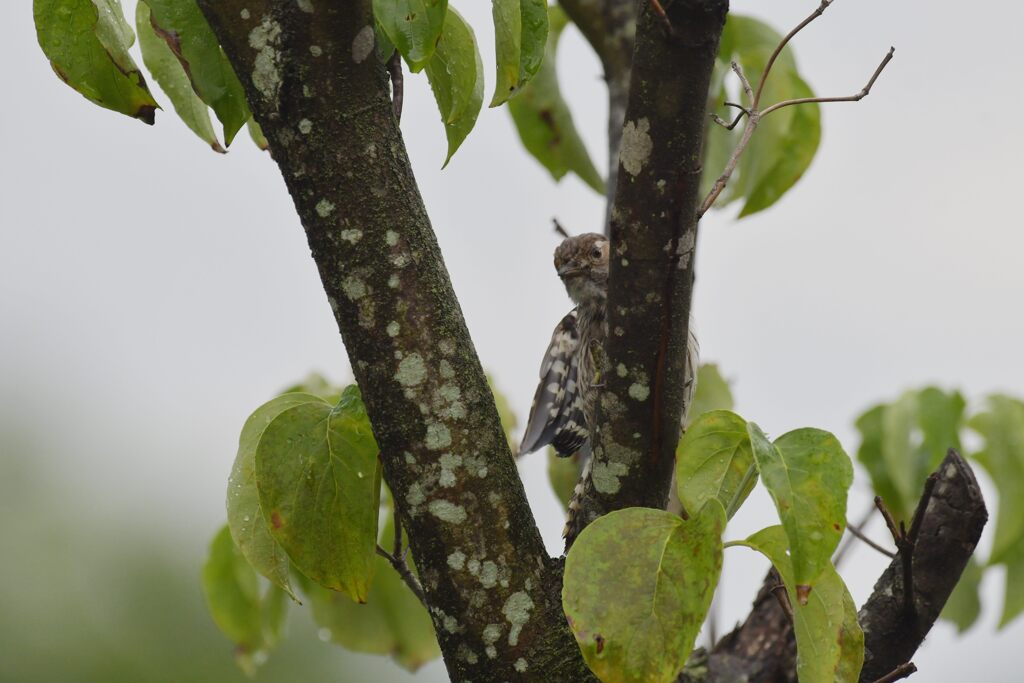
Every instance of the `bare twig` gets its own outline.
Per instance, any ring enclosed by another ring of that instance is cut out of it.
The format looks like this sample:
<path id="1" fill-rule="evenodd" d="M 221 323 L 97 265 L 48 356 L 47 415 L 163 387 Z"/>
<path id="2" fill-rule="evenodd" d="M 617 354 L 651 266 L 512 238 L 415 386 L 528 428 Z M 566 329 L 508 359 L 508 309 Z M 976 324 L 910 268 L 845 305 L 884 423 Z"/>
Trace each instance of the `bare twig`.
<path id="1" fill-rule="evenodd" d="M 419 582 L 406 563 L 404 554 L 400 557 L 393 555 L 385 550 L 378 544 L 376 548 L 376 553 L 388 561 L 406 584 L 424 607 L 427 607 L 425 595 L 422 587 Z"/>
<path id="2" fill-rule="evenodd" d="M 833 565 L 838 568 L 856 539 L 851 535 L 845 538 L 833 558 Z M 872 516 L 877 509 L 872 501 L 871 505 L 862 516 L 860 520 L 855 526 L 860 530 L 864 530 L 869 522 Z"/>
<path id="3" fill-rule="evenodd" d="M 862 533 L 860 529 L 855 526 L 848 523 L 847 525 L 847 529 L 852 536 L 860 540 L 875 550 L 891 559 L 895 557 L 897 554 L 876 543 Z"/>
<path id="4" fill-rule="evenodd" d="M 862 90 L 853 95 L 838 97 L 821 97 L 801 98 L 783 101 L 770 106 L 761 112 L 762 117 L 766 116 L 770 113 L 788 106 L 811 103 L 854 102 L 860 101 L 870 93 L 872 87 L 882 71 L 893 58 L 895 48 L 891 47 L 889 51 L 876 69 L 869 81 Z"/>
<path id="5" fill-rule="evenodd" d="M 559 235 L 564 238 L 569 238 L 571 235 L 564 227 L 557 218 L 552 218 L 553 227 L 555 232 Z"/>
<path id="6" fill-rule="evenodd" d="M 392 99 L 394 112 L 397 119 L 400 123 L 402 114 L 404 95 L 404 79 L 401 58 L 399 53 L 396 49 L 387 62 L 387 68 L 390 78 L 392 86 Z"/>
<path id="7" fill-rule="evenodd" d="M 819 7 L 787 34 L 777 46 L 767 61 L 758 84 L 757 89 L 753 97 L 752 105 L 752 109 L 757 109 L 768 77 L 779 55 L 792 38 L 812 22 L 823 14 L 826 9 L 835 1 L 833 0 L 821 0 Z"/>
<path id="8" fill-rule="evenodd" d="M 908 614 L 913 614 L 915 610 L 914 602 L 913 557 L 915 547 L 917 530 L 909 534 L 904 522 L 900 521 L 898 525 L 884 503 L 880 496 L 876 496 L 874 500 L 876 505 L 883 516 L 896 544 L 901 562 L 903 573 L 902 591 L 903 607 Z M 934 474 L 926 481 L 925 490 L 915 515 L 915 523 L 919 526 L 919 520 L 930 499 L 934 486 Z"/>
<path id="9" fill-rule="evenodd" d="M 907 662 L 900 665 L 890 673 L 876 680 L 874 683 L 894 683 L 894 682 L 908 677 L 917 671 L 916 665 L 912 662 Z"/>
<path id="10" fill-rule="evenodd" d="M 733 103 L 726 105 L 739 107 L 742 111 L 731 124 L 712 113 L 712 120 L 729 130 L 733 130 L 745 115 L 748 120 L 743 133 L 728 161 L 725 169 L 715 182 L 696 214 L 699 220 L 718 199 L 730 179 L 762 118 L 773 111 L 799 104 L 854 101 L 858 101 L 868 95 L 873 85 L 894 54 L 893 47 L 878 66 L 865 87 L 857 94 L 844 97 L 804 98 L 788 100 L 760 109 L 760 101 L 772 69 L 782 51 L 794 36 L 821 15 L 835 0 L 821 0 L 819 7 L 786 35 L 775 48 L 767 61 L 756 88 L 753 92 L 741 68 L 735 61 L 731 63 L 732 68 L 739 78 L 744 90 L 751 102 L 749 109 L 744 109 Z"/>

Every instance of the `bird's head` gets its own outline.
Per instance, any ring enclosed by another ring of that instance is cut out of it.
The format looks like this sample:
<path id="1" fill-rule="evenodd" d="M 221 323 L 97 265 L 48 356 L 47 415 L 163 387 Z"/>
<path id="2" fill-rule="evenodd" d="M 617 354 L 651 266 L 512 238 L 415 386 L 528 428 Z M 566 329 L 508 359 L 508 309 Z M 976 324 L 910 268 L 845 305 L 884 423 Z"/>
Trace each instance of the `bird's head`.
<path id="1" fill-rule="evenodd" d="M 571 299 L 577 304 L 602 302 L 606 296 L 609 258 L 609 241 L 605 236 L 595 233 L 587 233 L 567 238 L 556 248 L 554 255 L 554 265 L 559 276 L 562 280 Z"/>

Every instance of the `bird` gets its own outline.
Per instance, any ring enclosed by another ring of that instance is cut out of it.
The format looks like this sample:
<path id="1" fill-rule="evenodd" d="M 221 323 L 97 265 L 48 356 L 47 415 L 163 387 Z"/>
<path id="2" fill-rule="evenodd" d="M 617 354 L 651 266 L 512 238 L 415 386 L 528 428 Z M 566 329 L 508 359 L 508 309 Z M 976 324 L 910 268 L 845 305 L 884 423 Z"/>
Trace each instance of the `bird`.
<path id="1" fill-rule="evenodd" d="M 600 375 L 604 361 L 604 343 L 608 336 L 607 305 L 610 242 L 606 236 L 595 232 L 565 237 L 554 251 L 554 267 L 575 307 L 556 325 L 540 367 L 540 379 L 531 407 L 524 435 L 519 448 L 520 457 L 550 444 L 559 458 L 579 454 L 585 465 L 568 506 L 569 514 L 563 535 L 569 544 L 580 530 L 576 519 L 580 502 L 591 485 L 591 452 L 590 433 L 595 423 L 596 409 L 601 387 Z M 686 389 L 684 412 L 692 402 L 699 351 L 691 326 L 685 375 Z"/>

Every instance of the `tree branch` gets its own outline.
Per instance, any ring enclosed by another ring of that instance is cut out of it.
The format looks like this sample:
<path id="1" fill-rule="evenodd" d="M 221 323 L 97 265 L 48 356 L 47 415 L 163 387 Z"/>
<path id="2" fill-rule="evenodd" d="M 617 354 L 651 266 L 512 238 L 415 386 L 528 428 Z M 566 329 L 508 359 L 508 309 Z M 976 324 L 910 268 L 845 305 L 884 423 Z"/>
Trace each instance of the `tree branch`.
<path id="1" fill-rule="evenodd" d="M 266 135 L 300 217 L 329 302 L 333 309 L 381 451 L 385 479 L 398 503 L 400 524 L 406 529 L 445 662 L 453 680 L 497 681 L 518 678 L 524 664 L 528 672 L 544 672 L 556 680 L 592 680 L 566 624 L 557 590 L 561 577 L 545 552 L 493 402 L 417 188 L 389 96 L 387 68 L 375 52 L 371 0 L 309 0 L 200 0 L 199 4 L 244 85 L 252 111 Z"/>
<path id="2" fill-rule="evenodd" d="M 719 40 L 728 8 L 728 0 L 676 0 L 663 6 L 675 33 L 667 36 L 662 18 L 646 3 L 640 3 L 631 86 L 619 162 L 619 174 L 611 224 L 612 244 L 608 304 L 607 366 L 603 370 L 598 422 L 594 431 L 594 464 L 569 541 L 592 519 L 612 510 L 631 506 L 666 507 L 685 393 L 684 375 L 697 229 L 696 213 L 707 97 Z"/>

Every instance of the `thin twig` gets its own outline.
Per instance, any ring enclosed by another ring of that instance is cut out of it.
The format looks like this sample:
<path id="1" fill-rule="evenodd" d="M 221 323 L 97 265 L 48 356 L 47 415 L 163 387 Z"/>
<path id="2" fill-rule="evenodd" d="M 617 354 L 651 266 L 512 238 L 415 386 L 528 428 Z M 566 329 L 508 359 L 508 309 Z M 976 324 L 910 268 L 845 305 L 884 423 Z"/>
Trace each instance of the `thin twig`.
<path id="1" fill-rule="evenodd" d="M 908 677 L 917 671 L 916 665 L 912 662 L 907 662 L 900 665 L 890 673 L 876 680 L 874 683 L 894 683 L 894 682 Z"/>
<path id="2" fill-rule="evenodd" d="M 740 80 L 743 90 L 747 97 L 747 100 L 753 104 L 753 91 L 749 81 L 746 76 L 740 64 L 735 61 L 731 61 L 731 68 Z"/>
<path id="3" fill-rule="evenodd" d="M 897 547 L 903 570 L 902 593 L 904 610 L 910 615 L 915 614 L 913 568 L 913 557 L 915 546 L 916 530 L 913 537 L 908 532 L 904 522 L 900 521 L 898 525 L 880 497 L 875 496 L 875 503 L 885 519 Z M 918 507 L 918 511 L 927 507 L 934 484 L 934 478 L 930 477 L 926 482 L 925 491 Z M 923 513 L 915 512 L 915 519 Z"/>
<path id="4" fill-rule="evenodd" d="M 400 123 L 402 114 L 404 95 L 404 79 L 401 58 L 399 52 L 395 50 L 387 62 L 387 68 L 392 85 L 392 91 L 393 107 L 396 118 Z"/>
<path id="5" fill-rule="evenodd" d="M 846 537 L 833 557 L 833 565 L 838 568 L 856 539 L 852 535 Z M 877 509 L 872 501 L 871 505 L 863 515 L 860 520 L 855 526 L 860 530 L 864 530 L 869 522 L 872 516 Z"/>
<path id="6" fill-rule="evenodd" d="M 851 535 L 863 542 L 880 553 L 892 559 L 896 557 L 896 553 L 887 549 L 873 541 L 865 535 L 855 526 L 848 523 L 847 528 Z"/>
<path id="7" fill-rule="evenodd" d="M 752 110 L 749 114 L 748 120 L 740 140 L 730 156 L 725 169 L 716 181 L 698 211 L 698 219 L 702 217 L 711 207 L 725 188 L 740 159 L 759 123 L 759 114 Z"/>
<path id="8" fill-rule="evenodd" d="M 757 109 L 768 77 L 778 57 L 790 40 L 808 25 L 823 14 L 826 9 L 835 1 L 833 0 L 821 0 L 820 6 L 797 26 L 786 35 L 776 47 L 766 63 L 752 101 L 752 109 Z"/>
<path id="9" fill-rule="evenodd" d="M 762 117 L 766 116 L 770 113 L 788 106 L 811 103 L 855 102 L 859 101 L 865 97 L 870 93 L 872 87 L 886 65 L 892 60 L 895 48 L 891 47 L 889 51 L 878 66 L 867 84 L 863 89 L 854 95 L 838 97 L 819 97 L 801 98 L 783 101 L 770 106 L 761 112 Z"/>
<path id="10" fill-rule="evenodd" d="M 396 558 L 402 558 L 404 561 L 404 554 L 402 550 L 402 527 L 397 515 L 398 514 L 393 514 L 394 531 L 394 535 L 392 555 Z"/>
<path id="11" fill-rule="evenodd" d="M 399 558 L 392 555 L 385 550 L 378 544 L 376 547 L 376 553 L 388 561 L 425 608 L 427 604 L 424 592 L 418 580 L 411 571 L 403 558 Z"/>
<path id="12" fill-rule="evenodd" d="M 553 227 L 555 232 L 562 237 L 568 239 L 571 235 L 564 227 L 557 218 L 552 218 Z"/>

